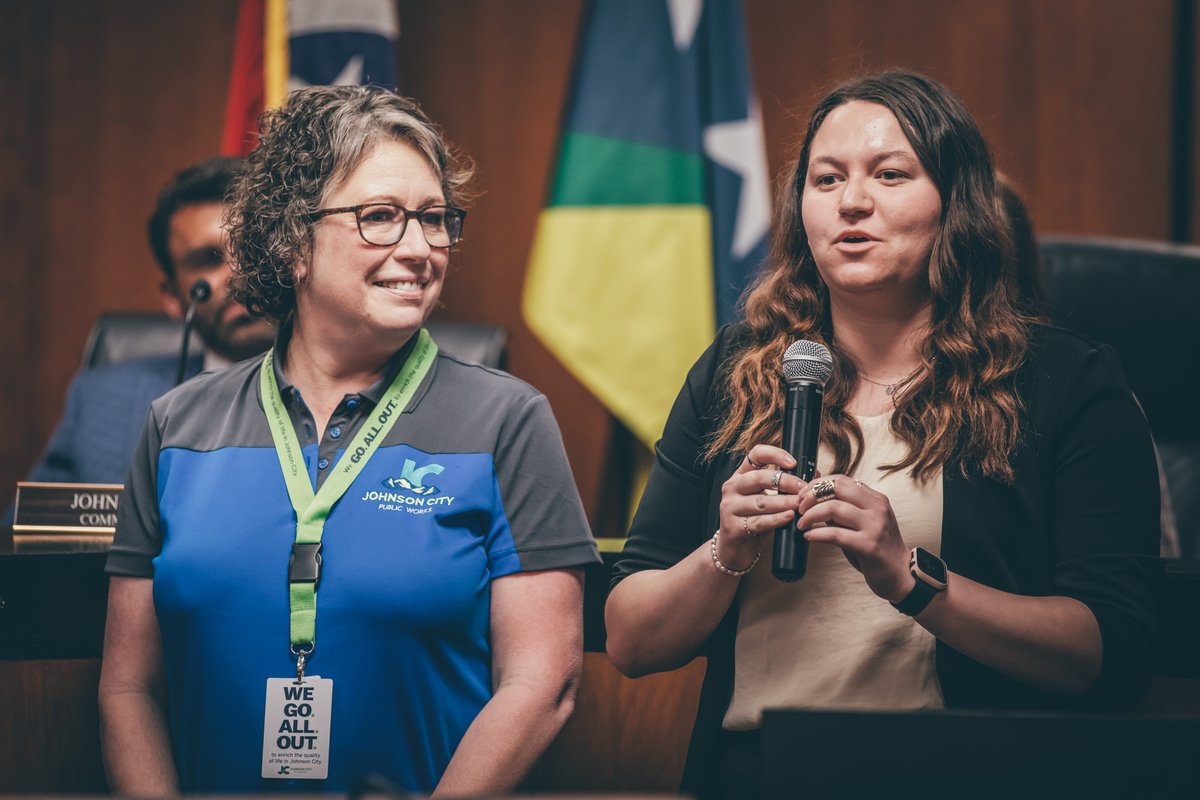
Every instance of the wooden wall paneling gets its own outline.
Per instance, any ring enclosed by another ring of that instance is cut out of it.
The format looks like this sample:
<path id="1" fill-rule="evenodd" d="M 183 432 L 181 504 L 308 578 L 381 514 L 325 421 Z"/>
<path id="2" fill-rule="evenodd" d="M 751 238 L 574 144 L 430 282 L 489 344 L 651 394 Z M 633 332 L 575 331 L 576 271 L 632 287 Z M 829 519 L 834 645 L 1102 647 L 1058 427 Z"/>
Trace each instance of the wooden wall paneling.
<path id="1" fill-rule="evenodd" d="M 176 4 L 134 0 L 106 3 L 57 0 L 46 5 L 47 27 L 37 44 L 45 81 L 37 87 L 42 105 L 34 124 L 39 146 L 36 181 L 43 186 L 39 230 L 29 233 L 40 241 L 33 285 L 22 301 L 34 304 L 24 340 L 35 347 L 34 370 L 17 378 L 16 393 L 33 400 L 32 428 L 36 442 L 16 469 L 23 474 L 58 418 L 68 380 L 77 367 L 86 333 L 100 311 L 123 309 L 158 310 L 158 272 L 146 245 L 145 226 L 159 188 L 177 169 L 218 151 L 232 46 L 232 32 L 237 0 L 222 0 L 201 4 Z"/>
<path id="2" fill-rule="evenodd" d="M 804 125 L 813 104 L 831 88 L 849 77 L 890 68 L 914 69 L 943 81 L 961 96 L 986 128 L 988 121 L 1020 104 L 1020 89 L 1007 72 L 1001 79 L 991 70 L 979 70 L 978 64 L 1012 64 L 1020 75 L 1022 68 L 1020 31 L 1024 28 L 1022 3 L 964 4 L 943 0 L 931 0 L 917 4 L 900 0 L 851 0 L 836 4 L 812 0 L 785 4 L 775 0 L 746 0 L 746 10 L 756 82 L 764 104 L 765 125 L 772 171 L 778 172 L 798 149 Z M 1019 138 L 1005 148 L 1024 149 Z"/>
<path id="3" fill-rule="evenodd" d="M 35 317 L 37 290 L 36 252 L 42 246 L 41 221 L 39 131 L 35 123 L 42 95 L 38 51 L 46 15 L 44 7 L 30 3 L 0 4 L 0 75 L 0 107 L 7 111 L 0 115 L 0 204 L 0 374 L 5 376 L 6 391 L 0 392 L 0 414 L 7 422 L 0 437 L 0 508 L 8 507 L 25 458 L 42 446 L 35 429 L 28 421 L 37 414 L 37 393 L 29 376 L 41 355 L 36 338 L 29 334 Z M 13 391 L 15 385 L 22 385 L 26 391 Z"/>
<path id="4" fill-rule="evenodd" d="M 46 248 L 39 265 L 42 303 L 33 334 L 45 348 L 36 377 L 43 391 L 38 428 L 47 432 L 61 409 L 63 389 L 78 363 L 82 343 L 98 308 L 113 291 L 136 306 L 148 302 L 149 294 L 134 279 L 130 263 L 118 263 L 119 254 L 136 254 L 132 210 L 127 208 L 130 181 L 118 165 L 121 158 L 112 141 L 124 121 L 111 117 L 112 98 L 123 89 L 112 62 L 112 52 L 118 45 L 128 47 L 132 40 L 113 28 L 104 4 L 51 3 L 50 30 L 43 55 L 46 71 L 46 104 L 41 122 L 45 150 L 44 171 L 46 183 Z M 116 213 L 118 207 L 127 214 L 124 220 Z"/>
<path id="5" fill-rule="evenodd" d="M 845 0 L 836 4 L 813 0 L 791 3 L 774 0 L 746 0 L 752 54 L 764 111 L 772 169 L 777 170 L 795 147 L 811 103 L 842 78 L 891 66 L 915 69 L 943 81 L 964 99 L 997 152 L 998 163 L 1025 192 L 1040 231 L 1165 238 L 1169 131 L 1169 91 L 1172 0 L 1154 0 L 1134 6 L 1115 0 L 1012 0 L 983 5 L 931 0 L 917 4 L 902 0 Z"/>
<path id="6" fill-rule="evenodd" d="M 1173 2 L 1164 0 L 1130 4 L 1115 0 L 1040 0 L 1034 4 L 1034 35 L 1037 84 L 1030 87 L 1029 123 L 1033 125 L 1037 143 L 1036 160 L 1025 186 L 1034 199 L 1035 220 L 1041 232 L 1123 236 L 1164 240 L 1169 235 L 1169 218 Z"/>
<path id="7" fill-rule="evenodd" d="M 553 357 L 525 325 L 521 312 L 521 293 L 535 228 L 555 163 L 564 104 L 568 94 L 583 1 L 530 0 L 520 3 L 497 3 L 480 0 L 436 4 L 401 1 L 399 59 L 402 90 L 417 99 L 456 144 L 477 163 L 476 188 L 483 192 L 469 212 L 462 248 L 455 253 L 438 314 L 449 318 L 501 324 L 511 332 L 509 370 L 546 394 L 562 429 L 565 446 L 589 516 L 595 524 L 605 474 L 611 422 L 606 409 Z"/>

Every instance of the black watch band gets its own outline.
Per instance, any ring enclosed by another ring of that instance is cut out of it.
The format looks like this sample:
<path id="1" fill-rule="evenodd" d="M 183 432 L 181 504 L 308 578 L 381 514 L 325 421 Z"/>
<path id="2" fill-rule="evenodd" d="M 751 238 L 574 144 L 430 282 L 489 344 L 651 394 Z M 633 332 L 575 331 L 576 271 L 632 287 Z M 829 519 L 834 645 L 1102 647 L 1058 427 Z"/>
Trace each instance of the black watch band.
<path id="1" fill-rule="evenodd" d="M 908 595 L 898 603 L 892 604 L 898 611 L 910 616 L 915 616 L 924 610 L 936 594 L 947 588 L 948 572 L 944 560 L 922 547 L 913 547 L 910 553 L 909 569 L 915 580 L 915 585 Z"/>
<path id="2" fill-rule="evenodd" d="M 939 590 L 918 578 L 909 594 L 902 601 L 892 604 L 897 611 L 910 616 L 914 616 L 922 612 L 937 594 Z"/>

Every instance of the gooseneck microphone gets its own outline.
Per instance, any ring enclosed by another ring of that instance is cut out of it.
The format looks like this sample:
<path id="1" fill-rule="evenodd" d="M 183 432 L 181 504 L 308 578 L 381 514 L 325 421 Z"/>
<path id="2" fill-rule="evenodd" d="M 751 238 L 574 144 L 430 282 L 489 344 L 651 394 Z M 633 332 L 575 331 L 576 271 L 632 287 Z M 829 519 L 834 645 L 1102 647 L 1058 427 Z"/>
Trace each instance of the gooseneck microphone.
<path id="1" fill-rule="evenodd" d="M 195 310 L 198 305 L 205 302 L 211 297 L 212 291 L 210 284 L 205 279 L 199 279 L 192 286 L 189 292 L 190 302 L 185 314 L 181 345 L 175 380 L 175 386 L 182 382 L 188 358 L 189 345 Z"/>
<path id="2" fill-rule="evenodd" d="M 796 467 L 785 471 L 809 482 L 815 473 L 819 440 L 824 386 L 832 371 L 832 359 L 829 351 L 824 345 L 806 340 L 798 340 L 788 347 L 783 357 L 783 368 L 787 389 L 784 411 L 782 447 L 796 459 Z M 793 582 L 805 577 L 808 557 L 808 543 L 792 522 L 776 530 L 773 549 L 772 574 L 781 581 Z"/>

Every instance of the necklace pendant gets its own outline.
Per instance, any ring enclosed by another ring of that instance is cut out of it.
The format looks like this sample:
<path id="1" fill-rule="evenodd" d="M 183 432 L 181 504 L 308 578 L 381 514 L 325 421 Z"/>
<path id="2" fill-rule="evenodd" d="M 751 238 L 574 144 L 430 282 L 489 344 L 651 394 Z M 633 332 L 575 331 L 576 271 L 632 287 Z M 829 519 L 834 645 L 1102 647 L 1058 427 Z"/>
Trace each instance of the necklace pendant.
<path id="1" fill-rule="evenodd" d="M 894 395 L 898 387 L 898 384 L 892 384 L 884 387 L 886 395 L 890 396 Z"/>

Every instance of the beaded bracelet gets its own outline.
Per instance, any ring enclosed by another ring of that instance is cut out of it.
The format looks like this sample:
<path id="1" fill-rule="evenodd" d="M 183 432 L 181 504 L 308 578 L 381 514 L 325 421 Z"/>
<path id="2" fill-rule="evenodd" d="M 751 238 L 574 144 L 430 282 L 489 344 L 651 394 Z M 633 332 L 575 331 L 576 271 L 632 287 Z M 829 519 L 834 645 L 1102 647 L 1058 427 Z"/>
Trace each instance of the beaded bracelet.
<path id="1" fill-rule="evenodd" d="M 710 550 L 713 563 L 718 570 L 728 575 L 735 577 L 741 577 L 747 574 L 756 566 L 760 559 L 761 555 L 761 544 L 755 539 L 757 550 L 755 557 L 751 564 L 744 569 L 738 570 L 731 569 L 722 563 L 718 557 L 717 550 L 719 534 L 719 529 L 711 539 L 711 545 Z"/>

